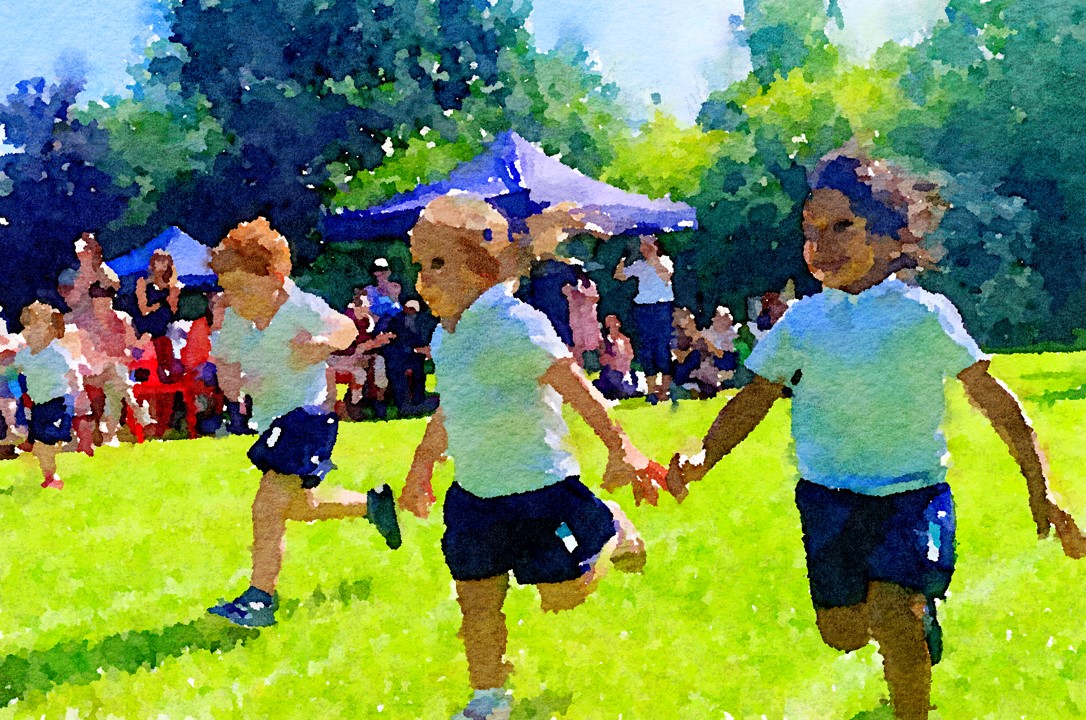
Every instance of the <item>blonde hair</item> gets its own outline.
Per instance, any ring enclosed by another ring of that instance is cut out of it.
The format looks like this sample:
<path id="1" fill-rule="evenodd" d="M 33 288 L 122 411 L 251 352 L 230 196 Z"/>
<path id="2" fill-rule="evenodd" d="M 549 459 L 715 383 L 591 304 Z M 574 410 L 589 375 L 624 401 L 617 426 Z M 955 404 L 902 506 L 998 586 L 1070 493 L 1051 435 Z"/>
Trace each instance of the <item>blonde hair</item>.
<path id="1" fill-rule="evenodd" d="M 474 255 L 473 262 L 478 274 L 498 282 L 515 276 L 526 268 L 531 256 L 526 236 L 512 234 L 507 220 L 498 211 L 479 196 L 462 193 L 444 195 L 431 200 L 422 211 L 416 226 L 424 224 L 441 229 L 448 239 L 454 241 L 459 249 Z"/>
<path id="2" fill-rule="evenodd" d="M 481 196 L 468 193 L 450 193 L 431 200 L 422 211 L 416 226 L 425 224 L 444 230 L 463 250 L 476 254 L 475 263 L 480 274 L 497 282 L 526 274 L 533 260 L 552 256 L 571 231 L 585 230 L 586 222 L 577 216 L 578 208 L 574 203 L 561 203 L 529 217 L 523 222 L 528 232 L 518 232 L 512 229 L 507 219 Z"/>
<path id="3" fill-rule="evenodd" d="M 55 337 L 59 339 L 65 335 L 65 324 L 63 315 L 60 310 L 45 302 L 36 301 L 23 308 L 20 314 L 20 323 L 25 327 L 48 322 L 51 326 Z"/>
<path id="4" fill-rule="evenodd" d="M 212 269 L 216 274 L 221 275 L 232 272 L 241 272 L 261 276 L 277 275 L 286 278 L 292 270 L 289 243 L 263 216 L 252 221 L 241 223 L 229 232 L 212 252 L 210 264 Z"/>

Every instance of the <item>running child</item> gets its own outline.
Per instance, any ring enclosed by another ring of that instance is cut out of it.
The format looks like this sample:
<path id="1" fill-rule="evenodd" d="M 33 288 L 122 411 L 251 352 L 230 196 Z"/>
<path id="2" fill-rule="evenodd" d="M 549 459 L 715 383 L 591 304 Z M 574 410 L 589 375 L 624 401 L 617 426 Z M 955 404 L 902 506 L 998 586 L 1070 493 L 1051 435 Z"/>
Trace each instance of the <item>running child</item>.
<path id="1" fill-rule="evenodd" d="M 73 407 L 75 394 L 81 389 L 81 381 L 76 369 L 76 363 L 63 343 L 65 328 L 63 314 L 57 309 L 43 302 L 34 302 L 23 309 L 19 319 L 23 326 L 22 337 L 25 344 L 15 355 L 7 371 L 19 376 L 21 389 L 30 400 L 30 406 L 24 409 L 31 452 L 37 461 L 43 478 L 42 488 L 63 489 L 63 483 L 57 472 L 56 456 L 65 444 L 72 440 Z"/>
<path id="2" fill-rule="evenodd" d="M 811 176 L 812 191 L 803 209 L 804 255 L 811 273 L 823 284 L 824 291 L 796 302 L 766 334 L 745 363 L 757 377 L 725 406 L 704 439 L 703 456 L 693 462 L 676 455 L 667 481 L 678 498 L 748 435 L 780 397 L 792 397 L 792 434 L 801 478 L 796 489 L 812 597 L 821 638 L 831 647 L 849 653 L 877 640 L 895 717 L 907 720 L 929 717 L 931 668 L 942 655 L 942 637 L 936 616 L 936 599 L 945 598 L 955 564 L 955 513 L 950 487 L 945 483 L 947 444 L 940 428 L 945 416 L 944 380 L 958 377 L 972 403 L 985 414 L 1009 448 L 1027 483 L 1031 515 L 1042 537 L 1054 526 L 1068 557 L 1082 557 L 1086 548 L 1074 520 L 1058 506 L 1048 488 L 1045 463 L 1036 437 L 1015 397 L 989 373 L 989 361 L 963 327 L 959 313 L 948 299 L 907 282 L 907 275 L 934 260 L 922 242 L 937 226 L 943 210 L 934 185 L 848 147 L 826 156 Z"/>
<path id="3" fill-rule="evenodd" d="M 229 400 L 240 400 L 243 393 L 251 397 L 252 421 L 260 435 L 247 454 L 251 462 L 264 473 L 253 502 L 253 569 L 250 587 L 235 600 L 214 606 L 208 611 L 244 627 L 274 625 L 277 606 L 276 587 L 283 559 L 286 522 L 364 517 L 374 524 L 392 549 L 400 546 L 400 536 L 392 493 L 386 485 L 363 494 L 342 490 L 315 492 L 333 466 L 331 458 L 338 427 L 326 376 L 328 355 L 349 346 L 356 334 L 353 323 L 317 297 L 301 290 L 290 280 L 291 262 L 288 242 L 261 217 L 233 229 L 213 252 L 211 266 L 217 275 L 226 307 L 220 328 L 212 337 L 212 356 L 221 388 Z"/>
<path id="4" fill-rule="evenodd" d="M 519 583 L 537 585 L 543 610 L 555 612 L 580 605 L 594 589 L 609 563 L 634 572 L 644 565 L 645 545 L 617 504 L 601 502 L 580 480 L 576 460 L 560 446 L 568 432 L 560 412 L 563 400 L 579 413 L 609 449 L 603 486 L 610 489 L 633 483 L 636 498 L 656 502 L 654 477 L 662 481 L 664 471 L 635 448 L 619 426 L 608 418 L 605 400 L 589 382 L 545 316 L 513 296 L 517 278 L 525 274 L 532 258 L 555 248 L 567 229 L 579 226 L 563 206 L 528 220 L 529 235 L 513 235 L 504 217 L 484 201 L 469 195 L 446 195 L 428 203 L 410 237 L 413 259 L 421 267 L 416 289 L 441 322 L 430 344 L 441 403 L 415 453 L 400 506 L 424 518 L 434 500 L 431 483 L 434 464 L 448 455 L 456 460 L 456 480 L 445 497 L 443 551 L 454 582 L 463 620 L 460 634 L 465 646 L 474 698 L 453 720 L 502 720 L 509 717 L 513 701 L 505 686 L 513 667 L 506 660 L 507 627 L 502 609 L 512 573 Z"/>

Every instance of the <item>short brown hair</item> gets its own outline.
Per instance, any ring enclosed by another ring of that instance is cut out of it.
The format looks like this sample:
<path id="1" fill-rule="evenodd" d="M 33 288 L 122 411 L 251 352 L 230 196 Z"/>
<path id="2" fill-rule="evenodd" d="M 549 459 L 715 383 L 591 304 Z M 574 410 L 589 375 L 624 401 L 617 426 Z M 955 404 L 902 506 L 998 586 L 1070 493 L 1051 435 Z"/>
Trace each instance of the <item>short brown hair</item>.
<path id="1" fill-rule="evenodd" d="M 65 333 L 65 323 L 63 315 L 60 310 L 45 302 L 36 301 L 23 308 L 20 317 L 20 323 L 25 327 L 44 321 L 50 323 L 56 338 L 62 338 Z"/>
<path id="2" fill-rule="evenodd" d="M 240 224 L 229 232 L 218 246 L 212 251 L 211 268 L 216 274 L 221 275 L 231 272 L 243 272 L 260 276 L 280 275 L 285 278 L 290 274 L 292 268 L 289 245 L 286 239 L 262 216 L 254 220 Z"/>

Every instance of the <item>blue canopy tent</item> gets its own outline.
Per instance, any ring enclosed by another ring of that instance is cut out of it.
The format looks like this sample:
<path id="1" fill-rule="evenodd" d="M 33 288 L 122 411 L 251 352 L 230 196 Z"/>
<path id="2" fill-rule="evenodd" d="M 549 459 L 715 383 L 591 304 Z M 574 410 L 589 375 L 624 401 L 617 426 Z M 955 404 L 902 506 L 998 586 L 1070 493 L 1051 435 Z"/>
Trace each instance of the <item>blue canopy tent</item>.
<path id="1" fill-rule="evenodd" d="M 383 204 L 360 211 L 340 210 L 323 218 L 320 229 L 324 240 L 333 242 L 358 241 L 404 237 L 416 221 L 423 207 L 431 200 L 452 191 L 470 192 L 484 197 L 514 223 L 554 204 L 571 201 L 582 207 L 602 232 L 609 235 L 632 235 L 693 229 L 697 226 L 695 210 L 686 204 L 628 192 L 591 178 L 549 156 L 514 132 L 506 132 L 496 137 L 484 152 L 454 169 L 446 180 L 422 186 L 394 197 Z"/>
<path id="2" fill-rule="evenodd" d="M 156 250 L 166 250 L 172 257 L 181 283 L 186 287 L 192 289 L 214 289 L 217 285 L 217 277 L 209 267 L 210 249 L 176 227 L 171 227 L 145 245 L 107 263 L 107 265 L 123 279 L 141 275 L 147 272 L 150 259 Z"/>

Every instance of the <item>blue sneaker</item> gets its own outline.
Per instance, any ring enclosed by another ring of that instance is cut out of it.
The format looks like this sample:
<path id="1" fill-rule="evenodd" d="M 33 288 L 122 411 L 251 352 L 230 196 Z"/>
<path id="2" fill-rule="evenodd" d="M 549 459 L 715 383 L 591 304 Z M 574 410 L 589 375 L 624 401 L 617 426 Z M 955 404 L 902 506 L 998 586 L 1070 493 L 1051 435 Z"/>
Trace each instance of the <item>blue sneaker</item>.
<path id="1" fill-rule="evenodd" d="M 509 720 L 512 712 L 513 702 L 511 693 L 503 688 L 476 690 L 472 699 L 464 709 L 450 720 Z"/>
<path id="2" fill-rule="evenodd" d="M 245 627 L 267 627 L 275 624 L 275 612 L 278 608 L 278 599 L 276 595 L 267 593 L 254 587 L 251 587 L 240 596 L 231 602 L 222 601 L 217 605 L 208 609 L 208 613 L 224 618 L 234 624 Z"/>
<path id="3" fill-rule="evenodd" d="M 367 492 L 367 512 L 366 519 L 371 522 L 382 536 L 390 549 L 398 549 L 402 543 L 401 535 L 397 517 L 395 500 L 392 490 L 386 483 Z"/>

